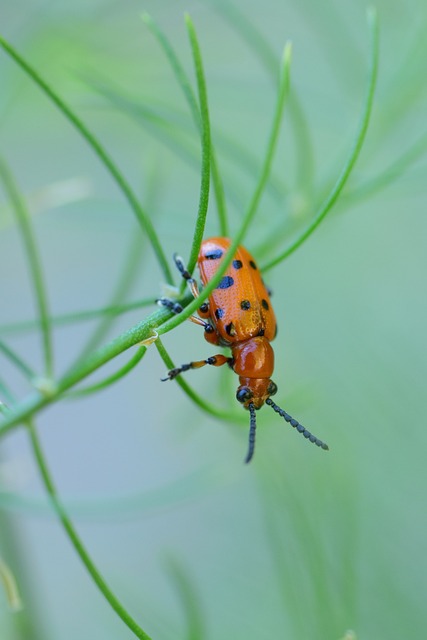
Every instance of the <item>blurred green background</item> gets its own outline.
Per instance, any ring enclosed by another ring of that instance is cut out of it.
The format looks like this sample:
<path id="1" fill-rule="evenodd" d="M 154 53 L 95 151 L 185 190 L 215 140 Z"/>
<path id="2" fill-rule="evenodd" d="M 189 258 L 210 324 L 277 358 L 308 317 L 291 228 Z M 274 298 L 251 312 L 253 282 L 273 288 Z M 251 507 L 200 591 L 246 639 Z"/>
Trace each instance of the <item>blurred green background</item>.
<path id="1" fill-rule="evenodd" d="M 192 638 L 326 640 L 350 639 L 387 640 L 424 636 L 426 587 L 425 374 L 426 350 L 426 113 L 427 5 L 421 0 L 378 1 L 381 30 L 379 81 L 367 141 L 344 195 L 317 232 L 291 257 L 268 274 L 280 330 L 275 342 L 277 402 L 331 446 L 327 454 L 308 444 L 266 408 L 258 414 L 257 454 L 249 467 L 243 466 L 248 427 L 205 416 L 176 385 L 159 383 L 166 370 L 154 347 L 128 376 L 99 394 L 56 404 L 36 420 L 58 489 L 91 555 L 115 593 L 153 639 Z M 66 100 L 106 146 L 149 211 L 168 257 L 176 250 L 187 257 L 198 203 L 200 146 L 185 103 L 165 56 L 139 16 L 148 10 L 168 35 L 191 76 L 194 72 L 182 14 L 188 10 L 196 25 L 205 65 L 213 133 L 226 190 L 232 231 L 236 230 L 259 173 L 275 100 L 275 81 L 259 54 L 255 32 L 245 41 L 239 29 L 247 18 L 279 59 L 286 40 L 293 42 L 292 87 L 309 123 L 306 141 L 287 110 L 272 180 L 245 243 L 264 263 L 290 241 L 309 219 L 339 171 L 355 134 L 365 89 L 369 45 L 365 3 L 309 0 L 210 2 L 196 1 L 49 2 L 0 0 L 1 31 Z M 81 137 L 14 62 L 0 52 L 0 155 L 8 162 L 28 202 L 42 254 L 53 317 L 108 306 L 116 289 L 126 302 L 159 295 L 163 276 L 122 194 Z M 0 588 L 0 640 L 126 639 L 133 636 L 111 610 L 84 569 L 47 503 L 24 431 L 19 428 L 0 442 L 0 555 L 16 575 L 25 607 L 21 613 L 12 613 Z M 37 370 L 43 369 L 38 332 L 11 326 L 36 317 L 21 240 L 4 195 L 0 205 L 0 336 Z M 58 325 L 55 332 L 55 365 L 61 375 L 86 345 L 99 319 Z M 187 380 L 203 395 L 222 408 L 233 407 L 237 380 L 232 372 L 213 369 L 189 374 Z M 215 353 L 189 322 L 165 337 L 165 344 L 177 364 Z M 26 397 L 30 387 L 0 352 L 0 377 L 18 397 Z M 139 321 L 147 309 L 122 315 L 110 329 L 105 341 Z M 126 353 L 92 377 L 99 380 L 128 360 Z M 217 217 L 211 205 L 206 235 L 218 233 Z M 280 236 L 277 246 L 262 244 L 276 227 Z M 375 183 L 396 161 L 398 170 Z"/>

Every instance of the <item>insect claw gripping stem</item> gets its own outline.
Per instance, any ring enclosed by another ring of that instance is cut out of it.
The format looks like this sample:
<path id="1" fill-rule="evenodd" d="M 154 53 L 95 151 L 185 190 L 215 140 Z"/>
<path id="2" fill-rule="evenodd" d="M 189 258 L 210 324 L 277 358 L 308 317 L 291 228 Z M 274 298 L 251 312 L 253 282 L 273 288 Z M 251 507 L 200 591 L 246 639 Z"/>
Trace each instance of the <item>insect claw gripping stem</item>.
<path id="1" fill-rule="evenodd" d="M 290 423 L 292 427 L 293 427 L 307 439 L 321 448 L 325 450 L 329 450 L 328 445 L 309 432 L 308 430 L 295 419 L 277 405 L 269 398 L 266 400 L 266 404 L 272 407 L 274 411 L 284 418 L 286 422 Z"/>
<path id="2" fill-rule="evenodd" d="M 199 294 L 198 287 L 196 282 L 187 269 L 185 265 L 184 261 L 181 256 L 174 252 L 173 257 L 176 266 L 181 275 L 187 283 L 194 297 L 197 298 Z"/>
<path id="3" fill-rule="evenodd" d="M 181 274 L 186 280 L 191 277 L 185 266 L 185 264 L 183 258 L 176 253 L 173 254 L 173 259 L 177 268 Z"/>
<path id="4" fill-rule="evenodd" d="M 181 304 L 172 300 L 168 298 L 163 297 L 158 299 L 157 298 L 156 303 L 160 306 L 164 306 L 175 314 L 178 314 L 182 312 L 183 308 Z"/>
<path id="5" fill-rule="evenodd" d="M 167 381 L 175 379 L 179 374 L 190 369 L 191 367 L 189 363 L 188 365 L 184 365 L 170 370 L 165 378 L 161 378 L 161 381 Z"/>

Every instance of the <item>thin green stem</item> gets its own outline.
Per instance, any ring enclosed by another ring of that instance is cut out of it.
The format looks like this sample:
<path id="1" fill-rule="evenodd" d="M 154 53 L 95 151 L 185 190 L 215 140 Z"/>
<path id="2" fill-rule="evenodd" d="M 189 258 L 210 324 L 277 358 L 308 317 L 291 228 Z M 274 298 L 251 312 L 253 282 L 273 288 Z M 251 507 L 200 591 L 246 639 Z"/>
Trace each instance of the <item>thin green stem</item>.
<path id="1" fill-rule="evenodd" d="M 204 411 L 204 412 L 222 419 L 233 421 L 243 422 L 243 413 L 239 413 L 229 412 L 219 409 L 199 396 L 186 382 L 181 376 L 177 376 L 176 381 L 182 389 L 198 407 Z M 175 365 L 159 337 L 155 343 L 157 349 L 168 370 L 174 369 Z M 247 423 L 246 416 L 244 417 L 244 422 Z"/>
<path id="2" fill-rule="evenodd" d="M 259 29 L 250 18 L 250 13 L 241 10 L 231 2 L 219 2 L 211 0 L 209 1 L 221 14 L 247 45 L 251 53 L 255 52 L 258 58 L 275 83 L 276 79 L 278 66 L 276 53 L 268 38 L 264 36 Z M 295 146 L 297 157 L 297 183 L 302 190 L 306 185 L 310 189 L 314 181 L 314 151 L 306 116 L 301 103 L 294 89 L 289 101 L 289 116 L 292 123 L 291 131 L 295 139 Z"/>
<path id="3" fill-rule="evenodd" d="M 0 350 L 21 372 L 27 380 L 33 379 L 36 375 L 35 373 L 19 355 L 1 340 L 0 341 Z"/>
<path id="4" fill-rule="evenodd" d="M 187 120 L 177 110 L 170 107 L 162 107 L 162 112 L 168 112 L 168 117 L 161 117 L 152 109 L 139 102 L 140 98 L 136 96 L 124 96 L 121 90 L 101 85 L 94 78 L 91 82 L 91 88 L 96 90 L 113 105 L 139 123 L 143 122 L 146 129 L 151 135 L 162 142 L 190 166 L 200 171 L 199 151 L 191 144 L 192 139 Z M 214 133 L 218 146 L 222 147 L 224 156 L 239 170 L 243 170 L 253 177 L 258 175 L 259 159 L 250 148 L 244 146 L 237 140 L 218 130 Z M 277 175 L 272 175 L 266 189 L 276 201 L 282 202 L 284 194 L 283 179 Z M 231 180 L 227 188 L 229 198 L 237 207 L 241 207 L 239 191 Z M 219 213 L 221 205 L 218 200 L 217 188 L 214 178 L 214 169 L 212 164 L 212 179 Z M 228 235 L 227 229 L 223 230 L 223 223 L 220 219 L 221 234 Z M 213 164 L 215 154 L 213 154 L 212 162 Z M 224 193 L 221 184 L 221 193 Z"/>
<path id="5" fill-rule="evenodd" d="M 391 184 L 398 178 L 417 160 L 426 153 L 427 145 L 427 132 L 418 139 L 418 140 L 383 171 L 365 182 L 346 191 L 343 197 L 347 203 L 349 201 L 352 203 L 375 193 Z"/>
<path id="6" fill-rule="evenodd" d="M 20 192 L 10 171 L 4 161 L 0 158 L 0 179 L 2 180 L 4 188 L 11 202 L 13 210 L 15 214 L 22 238 L 28 264 L 29 275 L 33 285 L 36 304 L 40 322 L 44 359 L 45 374 L 49 379 L 53 374 L 53 352 L 50 317 L 46 289 L 44 279 L 42 266 L 32 226 L 31 219 Z"/>
<path id="7" fill-rule="evenodd" d="M 237 247 L 241 242 L 256 212 L 258 203 L 267 182 L 279 133 L 281 119 L 289 82 L 290 52 L 290 45 L 286 45 L 283 60 L 277 102 L 270 135 L 260 178 L 241 226 L 231 245 L 229 250 L 224 257 L 214 277 L 206 286 L 200 296 L 185 307 L 179 315 L 175 316 L 165 309 L 158 310 L 133 327 L 87 357 L 85 361 L 75 367 L 65 375 L 51 388 L 38 391 L 26 397 L 10 411 L 9 415 L 0 425 L 0 437 L 38 412 L 47 405 L 55 401 L 65 392 L 116 356 L 136 344 L 153 337 L 153 331 L 160 335 L 166 333 L 180 324 L 199 307 L 202 301 L 206 299 L 217 285 L 232 259 Z M 181 301 L 185 305 L 190 298 L 187 294 Z"/>
<path id="8" fill-rule="evenodd" d="M 192 88 L 191 83 L 182 65 L 169 40 L 156 22 L 149 13 L 143 13 L 142 19 L 155 37 L 162 48 L 169 62 L 173 72 L 189 106 L 193 119 L 198 129 L 201 129 L 201 117 L 198 103 Z"/>
<path id="9" fill-rule="evenodd" d="M 208 107 L 202 61 L 194 27 L 192 27 L 195 45 L 192 41 L 192 47 L 198 85 L 200 108 L 187 75 L 169 40 L 151 16 L 145 12 L 143 19 L 165 52 L 177 81 L 183 92 L 190 109 L 194 121 L 201 134 L 202 144 L 202 151 L 207 148 L 207 138 L 209 134 L 209 144 L 211 152 L 211 170 L 215 197 L 217 204 L 221 235 L 228 235 L 228 225 L 224 192 L 222 180 L 218 167 L 215 151 L 210 139 L 210 133 Z M 188 266 L 191 267 L 191 259 Z"/>
<path id="10" fill-rule="evenodd" d="M 289 79 L 291 55 L 291 46 L 289 42 L 285 47 L 282 60 L 278 94 L 272 125 L 260 176 L 239 230 L 235 236 L 229 249 L 222 260 L 213 278 L 208 282 L 199 296 L 195 299 L 179 314 L 166 321 L 159 329 L 158 334 L 166 333 L 180 324 L 199 308 L 202 303 L 217 286 L 229 265 L 237 248 L 242 241 L 256 213 L 258 205 L 268 180 L 274 155 L 278 140 L 285 101 L 289 88 Z"/>
<path id="11" fill-rule="evenodd" d="M 204 232 L 209 201 L 210 181 L 210 170 L 211 148 L 209 114 L 206 85 L 201 54 L 196 32 L 190 17 L 187 13 L 185 18 L 189 40 L 191 45 L 198 90 L 200 109 L 202 158 L 201 167 L 201 180 L 198 211 L 190 254 L 187 265 L 189 272 L 192 273 L 196 264 Z"/>
<path id="12" fill-rule="evenodd" d="M 112 292 L 109 306 L 113 308 L 122 302 L 131 288 L 138 273 L 137 267 L 143 253 L 141 250 L 141 235 L 133 233 L 130 240 L 130 244 L 125 253 L 125 261 Z M 91 352 L 100 345 L 109 331 L 116 317 L 115 312 L 106 312 L 92 333 L 85 342 L 80 352 L 75 359 L 74 366 L 80 361 L 84 360 L 86 354 Z"/>
<path id="13" fill-rule="evenodd" d="M 87 570 L 98 588 L 114 611 L 134 634 L 138 638 L 142 640 L 150 640 L 150 636 L 138 625 L 111 590 L 95 565 L 67 514 L 59 498 L 49 469 L 35 427 L 30 421 L 27 426 L 34 456 L 36 461 L 46 490 L 50 497 L 52 506 L 58 517 L 69 539 Z"/>
<path id="14" fill-rule="evenodd" d="M 199 591 L 193 583 L 184 567 L 174 557 L 168 557 L 166 567 L 172 579 L 181 602 L 183 611 L 185 612 L 187 620 L 187 631 L 186 636 L 187 640 L 201 640 L 206 636 L 203 621 L 203 616 L 199 599 Z"/>
<path id="15" fill-rule="evenodd" d="M 24 422 L 46 406 L 58 400 L 63 394 L 116 356 L 142 341 L 152 338 L 154 331 L 159 329 L 166 319 L 171 317 L 171 313 L 164 309 L 160 309 L 149 315 L 144 320 L 118 336 L 113 340 L 89 355 L 85 360 L 74 367 L 63 376 L 49 389 L 39 390 L 29 395 L 10 409 L 7 418 L 0 425 L 0 437 L 4 435 L 19 424 Z M 190 298 L 186 297 L 183 302 Z"/>
<path id="16" fill-rule="evenodd" d="M 4 399 L 11 404 L 15 401 L 13 396 L 8 387 L 0 378 L 0 394 L 2 395 L 2 399 Z M 0 400 L 0 413 L 6 416 L 10 410 L 5 403 Z"/>
<path id="17" fill-rule="evenodd" d="M 303 244 L 308 237 L 313 233 L 332 208 L 340 194 L 349 177 L 359 155 L 365 138 L 371 114 L 376 83 L 378 66 L 378 53 L 379 47 L 378 22 L 376 10 L 371 7 L 368 12 L 368 21 L 371 37 L 371 57 L 366 96 L 364 101 L 362 115 L 352 148 L 341 172 L 331 191 L 322 204 L 313 219 L 309 224 L 289 247 L 275 258 L 261 268 L 266 271 L 284 260 Z"/>
<path id="18" fill-rule="evenodd" d="M 308 123 L 307 118 L 300 100 L 296 93 L 292 92 L 289 102 L 290 119 L 292 120 L 292 130 L 295 140 L 296 156 L 296 186 L 303 192 L 308 192 L 307 198 L 309 197 L 313 189 L 315 177 L 315 164 L 313 144 Z"/>
<path id="19" fill-rule="evenodd" d="M 104 389 L 122 378 L 134 368 L 141 361 L 145 354 L 147 349 L 145 346 L 141 346 L 127 363 L 116 372 L 99 382 L 89 386 L 72 391 L 66 394 L 66 398 L 74 398 L 91 394 L 97 391 Z"/>
<path id="20" fill-rule="evenodd" d="M 50 316 L 51 324 L 55 326 L 63 326 L 69 324 L 74 324 L 78 322 L 85 322 L 97 318 L 106 314 L 110 314 L 115 316 L 149 306 L 153 306 L 153 298 L 151 297 L 123 304 L 103 307 L 96 309 L 58 315 L 59 316 Z M 18 333 L 36 329 L 40 326 L 40 321 L 35 320 L 10 323 L 0 326 L 0 334 L 7 334 Z"/>
<path id="21" fill-rule="evenodd" d="M 270 174 L 273 159 L 279 136 L 285 100 L 289 90 L 289 83 L 291 56 L 292 49 L 291 45 L 288 41 L 284 49 L 280 72 L 280 78 L 278 96 L 272 127 L 268 143 L 265 157 L 259 180 L 250 203 L 243 226 L 245 231 L 249 227 L 256 212 Z"/>
<path id="22" fill-rule="evenodd" d="M 0 37 L 0 45 L 6 52 L 27 74 L 49 98 L 72 124 L 87 142 L 104 165 L 124 195 L 149 239 L 165 278 L 168 283 L 173 281 L 168 261 L 165 256 L 162 247 L 149 217 L 141 205 L 126 179 L 101 144 L 83 122 L 46 82 L 4 38 Z"/>
<path id="23" fill-rule="evenodd" d="M 215 148 L 212 143 L 211 148 L 211 167 L 213 188 L 217 207 L 219 223 L 219 235 L 223 237 L 228 237 L 229 233 L 229 227 L 227 209 L 225 194 L 224 185 L 218 164 Z"/>

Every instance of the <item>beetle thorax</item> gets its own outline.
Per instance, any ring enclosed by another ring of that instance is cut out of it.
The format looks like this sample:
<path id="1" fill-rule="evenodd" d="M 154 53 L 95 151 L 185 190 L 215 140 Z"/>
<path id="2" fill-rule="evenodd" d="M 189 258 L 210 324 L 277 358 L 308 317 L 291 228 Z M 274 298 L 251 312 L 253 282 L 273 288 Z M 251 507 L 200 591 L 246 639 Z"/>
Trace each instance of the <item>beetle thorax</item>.
<path id="1" fill-rule="evenodd" d="M 260 408 L 271 394 L 272 385 L 275 386 L 270 380 L 274 367 L 274 352 L 268 340 L 262 336 L 257 336 L 246 341 L 238 343 L 232 344 L 233 364 L 233 369 L 239 376 L 239 385 L 236 396 L 246 409 L 251 403 L 256 409 Z"/>
<path id="2" fill-rule="evenodd" d="M 234 343 L 231 348 L 234 362 L 233 369 L 238 375 L 246 378 L 259 379 L 269 379 L 273 373 L 274 367 L 274 352 L 268 340 L 262 336 L 258 336 L 242 342 Z"/>

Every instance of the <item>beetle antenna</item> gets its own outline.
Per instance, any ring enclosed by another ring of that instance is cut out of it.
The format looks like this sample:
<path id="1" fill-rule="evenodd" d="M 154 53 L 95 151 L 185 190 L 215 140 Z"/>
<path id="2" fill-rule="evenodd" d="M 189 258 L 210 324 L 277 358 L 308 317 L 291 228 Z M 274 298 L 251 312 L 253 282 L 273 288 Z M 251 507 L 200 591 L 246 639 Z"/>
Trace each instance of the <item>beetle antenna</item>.
<path id="1" fill-rule="evenodd" d="M 253 456 L 255 447 L 256 423 L 256 418 L 255 407 L 253 403 L 249 403 L 250 419 L 249 443 L 248 452 L 245 461 L 246 464 L 250 462 Z"/>
<path id="2" fill-rule="evenodd" d="M 273 410 L 277 413 L 282 417 L 293 427 L 307 439 L 321 448 L 325 450 L 329 450 L 328 445 L 309 432 L 308 430 L 295 419 L 273 402 L 271 398 L 267 398 L 266 403 L 273 408 Z"/>

